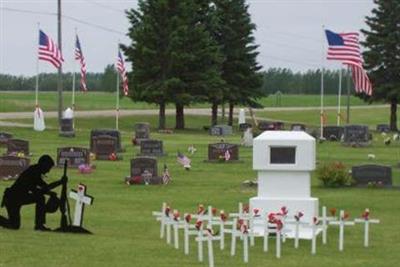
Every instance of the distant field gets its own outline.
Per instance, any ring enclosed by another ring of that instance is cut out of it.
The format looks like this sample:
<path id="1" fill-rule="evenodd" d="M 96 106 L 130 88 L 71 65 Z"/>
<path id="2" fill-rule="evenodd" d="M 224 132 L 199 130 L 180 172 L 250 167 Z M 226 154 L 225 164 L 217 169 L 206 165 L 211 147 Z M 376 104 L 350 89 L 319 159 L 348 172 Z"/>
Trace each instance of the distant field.
<path id="1" fill-rule="evenodd" d="M 115 109 L 116 98 L 114 93 L 94 92 L 85 93 L 77 92 L 75 100 L 77 110 L 94 110 Z M 18 92 L 0 91 L 0 112 L 32 111 L 35 104 L 35 99 L 34 92 Z M 320 95 L 282 95 L 279 106 L 276 95 L 260 99 L 259 103 L 266 107 L 303 107 L 320 106 Z M 58 96 L 56 92 L 41 92 L 39 96 L 39 105 L 46 111 L 56 111 L 58 103 Z M 135 102 L 124 96 L 120 101 L 120 109 L 157 109 L 157 106 L 141 102 Z M 337 106 L 337 96 L 331 95 L 327 95 L 324 100 L 326 106 Z M 64 102 L 64 107 L 71 106 L 71 92 L 66 92 L 63 94 Z M 367 105 L 363 101 L 358 98 L 351 96 L 351 105 Z M 192 105 L 191 107 L 204 108 L 211 107 L 208 103 Z M 347 97 L 342 97 L 342 105 L 346 105 Z M 172 108 L 173 104 L 167 107 Z"/>

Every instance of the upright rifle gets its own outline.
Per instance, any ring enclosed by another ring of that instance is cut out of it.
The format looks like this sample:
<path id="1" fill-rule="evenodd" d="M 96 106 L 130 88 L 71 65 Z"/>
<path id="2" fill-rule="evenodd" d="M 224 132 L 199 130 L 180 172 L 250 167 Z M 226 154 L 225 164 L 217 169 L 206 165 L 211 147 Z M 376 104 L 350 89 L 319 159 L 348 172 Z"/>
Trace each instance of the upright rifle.
<path id="1" fill-rule="evenodd" d="M 72 222 L 70 212 L 69 203 L 67 197 L 67 182 L 63 182 L 62 187 L 60 199 L 61 204 L 60 207 L 61 216 L 60 229 L 62 230 L 66 230 L 71 223 Z M 67 177 L 67 172 L 68 162 L 69 161 L 65 160 L 64 165 L 63 177 Z M 67 216 L 66 212 L 67 214 L 68 212 L 68 218 Z"/>

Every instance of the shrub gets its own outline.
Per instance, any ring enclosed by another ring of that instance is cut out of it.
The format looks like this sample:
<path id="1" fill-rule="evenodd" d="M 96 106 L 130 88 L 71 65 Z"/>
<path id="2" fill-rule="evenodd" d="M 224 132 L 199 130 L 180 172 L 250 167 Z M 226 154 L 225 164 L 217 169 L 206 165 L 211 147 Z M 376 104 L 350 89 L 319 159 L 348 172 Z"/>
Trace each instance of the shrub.
<path id="1" fill-rule="evenodd" d="M 350 186 L 352 183 L 352 178 L 347 169 L 345 165 L 341 162 L 331 162 L 318 167 L 317 172 L 318 179 L 322 182 L 323 186 L 327 187 L 331 187 Z"/>

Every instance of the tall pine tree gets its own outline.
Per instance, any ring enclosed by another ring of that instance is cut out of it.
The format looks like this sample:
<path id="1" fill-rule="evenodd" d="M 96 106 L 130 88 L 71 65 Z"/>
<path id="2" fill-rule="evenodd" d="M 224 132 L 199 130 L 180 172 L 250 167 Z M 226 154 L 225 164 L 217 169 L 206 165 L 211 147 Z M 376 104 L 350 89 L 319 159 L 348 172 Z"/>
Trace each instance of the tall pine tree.
<path id="1" fill-rule="evenodd" d="M 371 80 L 373 85 L 373 94 L 370 100 L 375 101 L 385 101 L 390 103 L 390 129 L 397 132 L 397 105 L 400 99 L 400 9 L 400 0 L 374 0 L 376 6 L 372 11 L 372 16 L 366 17 L 366 23 L 370 29 L 361 31 L 366 35 L 366 40 L 362 43 L 367 49 L 363 54 L 365 62 L 365 67 L 368 71 Z"/>
<path id="2" fill-rule="evenodd" d="M 256 60 L 258 53 L 256 50 L 258 46 L 254 44 L 253 32 L 256 26 L 251 21 L 250 15 L 248 11 L 248 5 L 245 4 L 245 0 L 215 0 L 219 21 L 220 28 L 217 40 L 221 48 L 224 59 L 222 70 L 222 77 L 226 84 L 228 91 L 224 97 L 225 101 L 229 103 L 229 115 L 228 124 L 233 125 L 233 109 L 235 105 L 240 104 L 253 106 L 257 98 L 263 96 L 262 88 L 262 75 L 258 72 L 261 68 L 258 64 Z"/>

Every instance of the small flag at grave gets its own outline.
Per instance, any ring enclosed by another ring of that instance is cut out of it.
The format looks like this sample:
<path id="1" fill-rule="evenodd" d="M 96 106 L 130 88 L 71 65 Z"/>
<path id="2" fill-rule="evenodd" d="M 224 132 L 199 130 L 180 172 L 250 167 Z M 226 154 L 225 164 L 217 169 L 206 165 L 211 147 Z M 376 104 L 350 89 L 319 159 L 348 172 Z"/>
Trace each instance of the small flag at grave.
<path id="1" fill-rule="evenodd" d="M 168 184 L 170 182 L 171 178 L 166 164 L 164 164 L 164 169 L 162 178 L 163 184 Z"/>
<path id="2" fill-rule="evenodd" d="M 183 154 L 178 151 L 177 156 L 177 162 L 181 164 L 186 170 L 189 170 L 191 167 L 191 160 Z"/>
<path id="3" fill-rule="evenodd" d="M 231 157 L 229 150 L 226 150 L 224 156 L 225 161 L 229 161 Z"/>

